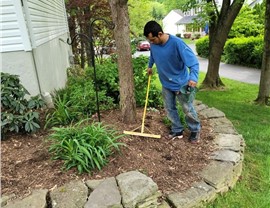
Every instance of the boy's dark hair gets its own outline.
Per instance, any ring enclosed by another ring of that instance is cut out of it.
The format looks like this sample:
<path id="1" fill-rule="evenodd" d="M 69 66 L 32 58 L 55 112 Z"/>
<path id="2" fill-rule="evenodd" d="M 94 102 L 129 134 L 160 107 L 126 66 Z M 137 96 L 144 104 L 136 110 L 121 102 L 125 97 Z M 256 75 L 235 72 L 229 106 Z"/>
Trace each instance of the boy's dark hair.
<path id="1" fill-rule="evenodd" d="M 158 33 L 161 32 L 163 33 L 162 27 L 155 21 L 151 21 L 147 22 L 144 28 L 144 36 L 147 37 L 148 37 L 149 33 L 152 33 L 153 38 L 154 37 L 158 37 Z"/>

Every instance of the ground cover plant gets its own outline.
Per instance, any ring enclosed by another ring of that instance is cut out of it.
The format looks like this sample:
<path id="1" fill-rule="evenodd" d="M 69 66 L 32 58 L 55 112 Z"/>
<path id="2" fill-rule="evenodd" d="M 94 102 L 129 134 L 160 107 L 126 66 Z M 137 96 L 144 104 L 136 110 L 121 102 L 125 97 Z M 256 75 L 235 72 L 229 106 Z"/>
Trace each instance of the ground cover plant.
<path id="1" fill-rule="evenodd" d="M 97 112 L 96 99 L 96 95 L 94 83 L 93 78 L 89 71 L 76 66 L 68 69 L 68 80 L 65 88 L 55 91 L 53 97 L 54 105 L 54 109 L 49 110 L 46 116 L 46 123 L 45 127 L 48 128 L 55 126 L 68 125 L 73 122 L 77 122 L 82 119 L 90 117 Z M 114 102 L 112 97 L 106 95 L 108 90 L 104 89 L 100 89 L 98 93 L 99 99 L 99 106 L 100 110 L 104 110 L 115 107 Z"/>
<path id="2" fill-rule="evenodd" d="M 227 208 L 238 207 L 266 208 L 270 207 L 270 141 L 270 108 L 254 104 L 258 89 L 258 85 L 255 85 L 238 82 L 227 79 L 222 79 L 227 87 L 223 90 L 211 91 L 206 91 L 200 90 L 196 97 L 210 107 L 214 107 L 224 112 L 227 118 L 232 121 L 235 127 L 240 134 L 242 134 L 246 142 L 244 163 L 242 176 L 237 185 L 223 196 L 219 197 L 215 202 L 207 206 L 210 208 Z M 201 72 L 200 80 L 202 80 L 205 74 Z"/>

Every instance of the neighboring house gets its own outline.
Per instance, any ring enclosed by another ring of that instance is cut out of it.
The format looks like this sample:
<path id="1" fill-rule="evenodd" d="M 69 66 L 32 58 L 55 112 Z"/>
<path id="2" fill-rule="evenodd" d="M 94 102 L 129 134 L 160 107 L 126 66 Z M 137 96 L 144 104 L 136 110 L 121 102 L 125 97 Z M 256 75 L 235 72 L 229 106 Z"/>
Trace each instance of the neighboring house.
<path id="1" fill-rule="evenodd" d="M 204 32 L 204 28 L 200 27 L 194 28 L 194 27 L 192 23 L 194 23 L 194 19 L 197 18 L 197 14 L 201 11 L 197 9 L 193 9 L 191 10 L 186 12 L 182 12 L 179 10 L 172 10 L 163 20 L 163 24 L 164 26 L 164 21 L 173 23 L 169 29 L 168 27 L 168 33 L 175 34 L 177 33 L 182 35 L 180 36 L 183 37 L 184 37 L 186 33 L 193 36 L 199 34 L 200 36 L 205 34 Z M 173 16 L 171 15 L 172 11 L 178 11 L 177 13 L 182 15 L 175 16 L 177 15 Z"/>
<path id="2" fill-rule="evenodd" d="M 72 55 L 71 47 L 65 42 L 69 36 L 69 31 L 66 13 L 64 0 L 1 0 L 0 9 L 0 39 L 1 71 L 7 73 L 19 75 L 22 83 L 32 96 L 38 94 L 42 94 L 46 92 L 52 93 L 54 90 L 62 88 L 65 86 L 67 78 L 66 70 L 70 65 L 69 59 Z"/>
<path id="3" fill-rule="evenodd" d="M 201 12 L 201 9 L 195 8 L 197 9 L 191 9 L 190 11 L 184 12 L 181 11 L 176 9 L 169 12 L 162 21 L 163 21 L 163 27 L 165 32 L 175 35 L 177 34 L 181 34 L 181 38 L 190 33 L 191 37 L 195 37 L 198 35 L 202 36 L 207 34 L 208 32 L 208 26 L 207 22 L 203 27 L 200 27 L 194 28 L 193 24 L 195 19 L 199 17 L 196 16 Z M 249 6 L 253 8 L 256 4 L 260 4 L 264 1 L 262 0 L 248 0 L 247 3 Z M 221 8 L 222 2 L 222 0 L 216 0 L 216 5 L 217 3 L 218 8 Z"/>
<path id="4" fill-rule="evenodd" d="M 200 10 L 194 9 L 193 9 L 187 12 L 183 12 L 180 10 L 178 10 L 176 9 L 169 12 L 162 21 L 163 23 L 164 32 L 166 32 L 175 35 L 180 33 L 182 38 L 186 34 L 194 35 L 197 34 L 201 35 L 205 34 L 204 32 L 204 28 L 198 27 L 199 28 L 194 28 L 192 25 L 193 21 L 194 23 L 194 18 L 196 18 L 199 11 Z"/>
<path id="5" fill-rule="evenodd" d="M 179 20 L 179 19 L 183 18 L 184 14 L 179 10 L 175 9 L 176 10 L 171 10 L 162 21 L 163 23 L 163 29 L 165 33 L 169 33 L 173 35 L 179 34 L 180 32 L 181 34 L 184 28 L 183 26 L 179 26 L 176 24 Z"/>

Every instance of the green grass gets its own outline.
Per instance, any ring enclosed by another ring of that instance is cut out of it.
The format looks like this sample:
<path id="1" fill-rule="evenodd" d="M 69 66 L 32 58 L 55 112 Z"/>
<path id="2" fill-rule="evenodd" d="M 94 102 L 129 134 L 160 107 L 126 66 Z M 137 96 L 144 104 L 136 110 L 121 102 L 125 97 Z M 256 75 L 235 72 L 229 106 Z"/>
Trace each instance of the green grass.
<path id="1" fill-rule="evenodd" d="M 242 134 L 245 140 L 246 144 L 244 156 L 245 156 L 243 170 L 241 178 L 235 187 L 224 195 L 219 197 L 211 204 L 206 207 L 225 208 L 270 208 L 270 108 L 257 105 L 252 102 L 255 100 L 258 93 L 258 85 L 247 84 L 227 79 L 222 79 L 226 86 L 225 91 L 199 91 L 197 94 L 197 99 L 210 107 L 214 107 L 224 112 L 227 118 L 232 121 L 239 134 Z M 199 83 L 203 80 L 205 74 L 201 72 Z"/>
<path id="2" fill-rule="evenodd" d="M 234 188 L 223 195 L 218 197 L 215 201 L 207 206 L 207 208 L 270 208 L 270 107 L 265 107 L 257 105 L 252 102 L 256 99 L 258 92 L 258 85 L 248 84 L 222 78 L 222 80 L 226 86 L 225 91 L 206 91 L 200 90 L 197 94 L 196 99 L 201 101 L 210 107 L 214 107 L 224 112 L 227 118 L 232 121 L 239 134 L 243 135 L 246 144 L 244 156 L 244 162 L 242 175 Z M 199 85 L 203 80 L 206 73 L 200 73 Z M 161 86 L 158 80 L 154 82 L 160 87 Z"/>

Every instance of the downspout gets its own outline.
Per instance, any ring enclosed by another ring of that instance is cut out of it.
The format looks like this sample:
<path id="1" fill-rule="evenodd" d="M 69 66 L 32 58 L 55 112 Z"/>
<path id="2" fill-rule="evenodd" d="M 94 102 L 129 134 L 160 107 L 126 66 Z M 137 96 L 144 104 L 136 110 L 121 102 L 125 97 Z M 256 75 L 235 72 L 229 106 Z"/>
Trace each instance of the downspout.
<path id="1" fill-rule="evenodd" d="M 26 17 L 28 16 L 26 11 L 27 9 L 28 8 L 24 6 L 24 0 L 20 0 L 21 4 L 22 13 L 25 15 L 23 15 L 24 17 L 23 16 L 24 21 L 28 24 L 24 24 L 26 25 L 26 29 L 28 34 L 30 38 L 29 39 L 31 49 L 29 50 L 32 56 L 34 67 L 34 69 L 37 81 L 39 94 L 41 95 L 42 94 L 41 89 L 41 87 L 38 73 L 37 68 L 37 66 L 34 53 L 33 48 L 33 43 L 31 37 L 31 35 L 29 29 L 29 19 Z"/>
<path id="2" fill-rule="evenodd" d="M 36 61 L 35 58 L 34 50 L 32 49 L 31 53 L 32 55 L 35 71 L 37 81 L 39 90 L 40 97 L 41 96 L 48 108 L 54 108 L 54 105 L 51 94 L 48 92 L 42 92 L 41 89 L 40 81 L 38 72 L 37 67 Z"/>

